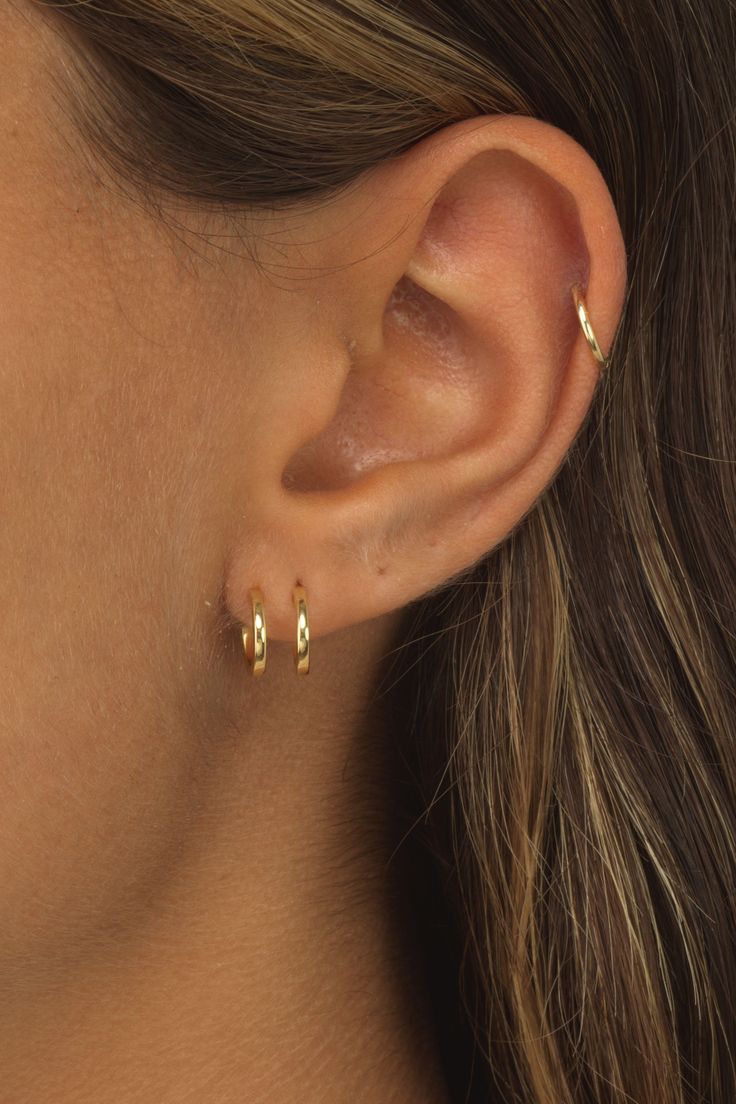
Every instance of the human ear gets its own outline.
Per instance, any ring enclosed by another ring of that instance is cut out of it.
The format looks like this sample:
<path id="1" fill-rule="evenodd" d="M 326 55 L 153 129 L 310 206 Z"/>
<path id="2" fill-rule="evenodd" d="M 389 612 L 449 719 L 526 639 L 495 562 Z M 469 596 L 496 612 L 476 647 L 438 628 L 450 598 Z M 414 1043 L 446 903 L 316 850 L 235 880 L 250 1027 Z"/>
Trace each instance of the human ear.
<path id="1" fill-rule="evenodd" d="M 560 467 L 589 409 L 601 369 L 581 328 L 570 289 L 579 284 L 599 345 L 607 354 L 619 321 L 626 285 L 626 251 L 612 198 L 597 165 L 579 144 L 554 126 L 522 115 L 479 116 L 447 127 L 379 166 L 302 220 L 299 253 L 317 275 L 303 285 L 314 306 L 312 327 L 282 355 L 312 359 L 312 375 L 279 376 L 278 409 L 263 432 L 268 451 L 250 506 L 248 528 L 230 549 L 225 590 L 229 611 L 244 624 L 250 617 L 249 589 L 257 585 L 266 597 L 269 641 L 294 639 L 293 585 L 307 588 L 311 639 L 400 608 L 469 567 L 505 537 L 533 505 Z"/>

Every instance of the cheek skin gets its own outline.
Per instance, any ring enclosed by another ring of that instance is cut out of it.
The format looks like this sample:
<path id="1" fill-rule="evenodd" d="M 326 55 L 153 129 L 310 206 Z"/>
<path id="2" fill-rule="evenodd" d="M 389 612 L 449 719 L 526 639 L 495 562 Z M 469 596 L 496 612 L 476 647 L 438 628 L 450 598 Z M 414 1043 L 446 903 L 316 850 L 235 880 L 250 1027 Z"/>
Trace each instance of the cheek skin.
<path id="1" fill-rule="evenodd" d="M 51 953 L 62 958 L 70 946 L 115 923 L 121 926 L 163 864 L 182 829 L 181 806 L 186 789 L 187 743 L 195 745 L 192 731 L 169 625 L 177 596 L 166 593 L 166 546 L 153 538 L 165 523 L 166 509 L 127 446 L 60 389 L 49 388 L 38 403 L 16 413 L 2 437 L 3 490 L 0 499 L 0 645 L 0 885 L 0 978 L 10 976 L 14 962 L 39 962 Z M 16 397 L 30 389 L 18 385 L 16 367 L 1 363 L 2 391 L 16 378 Z M 162 469 L 143 437 L 136 444 L 154 472 Z M 24 372 L 32 374 L 35 364 L 25 361 Z"/>
<path id="2" fill-rule="evenodd" d="M 0 408 L 4 410 L 0 447 L 0 801 L 0 989 L 9 993 L 15 970 L 26 993 L 37 963 L 41 985 L 52 963 L 105 946 L 103 935 L 133 933 L 154 887 L 173 874 L 186 837 L 193 786 L 206 750 L 207 724 L 218 730 L 218 707 L 206 695 L 226 697 L 208 663 L 221 578 L 220 502 L 207 492 L 208 442 L 222 440 L 201 402 L 197 410 L 181 359 L 155 362 L 156 344 L 146 358 L 101 304 L 70 326 L 74 304 L 55 286 L 54 312 L 47 313 L 44 328 L 22 327 L 0 337 Z M 20 284 L 12 304 L 5 285 L 0 310 L 21 314 L 33 297 Z M 93 285 L 93 264 L 79 268 Z M 80 298 L 87 293 L 80 281 L 73 291 Z"/>
<path id="3" fill-rule="evenodd" d="M 221 637 L 223 565 L 233 538 L 254 525 L 248 507 L 261 474 L 257 439 L 248 437 L 258 412 L 273 406 L 278 369 L 291 372 L 292 338 L 311 322 L 311 296 L 300 299 L 288 285 L 279 299 L 271 279 L 260 280 L 228 226 L 206 218 L 187 242 L 179 210 L 175 230 L 93 176 L 55 101 L 46 73 L 59 41 L 0 6 L 0 710 L 0 992 L 20 998 L 76 956 L 109 955 L 139 932 L 165 879 L 176 878 L 195 835 L 197 801 L 206 787 L 220 799 L 220 748 L 236 741 L 245 671 L 239 636 Z M 209 233 L 226 248 L 209 252 L 204 241 Z"/>
<path id="4" fill-rule="evenodd" d="M 161 879 L 185 831 L 192 765 L 201 737 L 194 698 L 205 646 L 197 636 L 202 612 L 191 596 L 213 601 L 220 551 L 206 541 L 201 478 L 206 441 L 217 438 L 196 382 L 202 365 L 185 357 L 190 331 L 197 326 L 196 308 L 187 302 L 182 271 L 169 246 L 135 208 L 121 206 L 92 180 L 83 183 L 66 147 L 54 135 L 52 108 L 35 58 L 36 36 L 17 43 L 4 26 L 6 35 L 0 42 L 0 405 L 0 928 L 0 989 L 9 994 L 14 976 L 27 992 L 37 963 L 39 985 L 53 962 L 103 944 L 100 933 L 132 925 L 152 884 Z M 182 666 L 182 639 L 196 642 L 185 649 L 188 667 Z M 215 392 L 209 412 L 221 404 Z"/>

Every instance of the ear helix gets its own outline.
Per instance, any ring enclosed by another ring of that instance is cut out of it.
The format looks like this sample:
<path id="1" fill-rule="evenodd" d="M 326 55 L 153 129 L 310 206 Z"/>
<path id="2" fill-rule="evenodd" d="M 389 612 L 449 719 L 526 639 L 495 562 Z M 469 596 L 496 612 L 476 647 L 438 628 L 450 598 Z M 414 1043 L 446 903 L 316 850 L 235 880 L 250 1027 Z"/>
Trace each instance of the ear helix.
<path id="1" fill-rule="evenodd" d="M 267 635 L 263 592 L 256 587 L 250 590 L 252 629 L 244 625 L 241 630 L 245 656 L 254 678 L 262 675 L 265 670 L 267 654 Z M 310 661 L 308 611 L 306 589 L 298 583 L 292 589 L 292 595 L 296 616 L 296 635 L 293 654 L 296 673 L 300 675 L 308 674 Z"/>

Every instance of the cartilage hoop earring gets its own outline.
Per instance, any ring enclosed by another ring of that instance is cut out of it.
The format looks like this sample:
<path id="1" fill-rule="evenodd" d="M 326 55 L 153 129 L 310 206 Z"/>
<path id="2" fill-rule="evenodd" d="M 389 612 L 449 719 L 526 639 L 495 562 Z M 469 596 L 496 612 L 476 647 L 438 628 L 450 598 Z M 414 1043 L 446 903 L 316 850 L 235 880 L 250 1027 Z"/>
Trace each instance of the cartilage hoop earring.
<path id="1" fill-rule="evenodd" d="M 608 368 L 610 358 L 605 356 L 601 350 L 592 327 L 584 300 L 581 294 L 579 285 L 575 284 L 571 289 L 573 300 L 577 314 L 585 336 L 592 351 L 597 360 L 601 363 L 604 369 Z"/>
<path id="2" fill-rule="evenodd" d="M 265 670 L 267 654 L 267 642 L 266 625 L 263 594 L 259 588 L 251 588 L 250 593 L 252 616 L 252 629 L 248 630 L 246 626 L 242 626 L 242 636 L 245 655 L 253 675 L 257 677 L 263 674 Z"/>
<path id="3" fill-rule="evenodd" d="M 293 601 L 297 617 L 297 628 L 294 652 L 294 661 L 297 674 L 306 675 L 309 671 L 309 629 L 306 590 L 302 585 L 294 585 L 293 590 Z"/>

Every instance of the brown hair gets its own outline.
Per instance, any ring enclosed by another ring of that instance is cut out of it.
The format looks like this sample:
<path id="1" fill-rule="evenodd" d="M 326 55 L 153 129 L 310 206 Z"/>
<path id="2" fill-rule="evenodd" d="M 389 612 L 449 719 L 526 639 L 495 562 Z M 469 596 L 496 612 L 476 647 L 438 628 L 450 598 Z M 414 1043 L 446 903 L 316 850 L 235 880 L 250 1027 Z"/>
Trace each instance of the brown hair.
<path id="1" fill-rule="evenodd" d="M 528 1104 L 625 1101 L 653 1104 L 736 1101 L 736 756 L 734 748 L 736 645 L 736 240 L 736 10 L 731 0 L 404 0 L 85 0 L 69 4 L 45 0 L 75 44 L 81 62 L 67 93 L 76 124 L 96 154 L 151 201 L 158 193 L 241 213 L 329 197 L 361 173 L 450 122 L 479 113 L 531 114 L 563 128 L 589 151 L 609 184 L 627 245 L 630 283 L 611 362 L 582 430 L 555 480 L 505 541 L 458 578 L 411 604 L 383 691 L 400 721 L 406 775 L 416 780 L 416 803 L 407 824 L 436 878 L 437 932 L 456 987 L 474 1072 L 456 1070 L 458 1092 Z"/>

